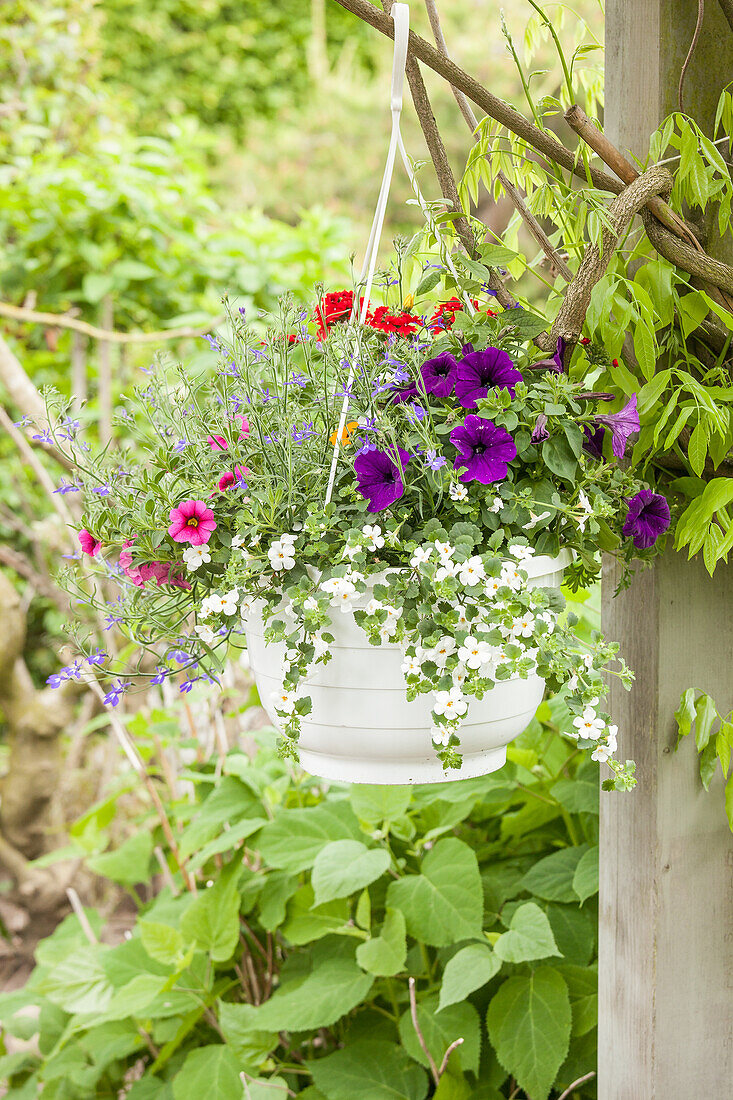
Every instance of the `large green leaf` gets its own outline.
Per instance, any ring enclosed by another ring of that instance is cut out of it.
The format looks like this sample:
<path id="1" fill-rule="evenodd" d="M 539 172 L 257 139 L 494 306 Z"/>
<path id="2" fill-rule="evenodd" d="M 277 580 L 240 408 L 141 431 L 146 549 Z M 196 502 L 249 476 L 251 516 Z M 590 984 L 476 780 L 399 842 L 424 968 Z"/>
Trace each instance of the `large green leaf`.
<path id="1" fill-rule="evenodd" d="M 95 873 L 123 885 L 131 886 L 147 880 L 149 860 L 152 854 L 153 842 L 152 834 L 146 830 L 141 830 L 131 836 L 116 850 L 87 858 L 87 865 Z"/>
<path id="2" fill-rule="evenodd" d="M 399 1046 L 388 1042 L 363 1040 L 349 1045 L 324 1058 L 309 1063 L 315 1085 L 328 1100 L 423 1100 L 428 1090 L 428 1081 L 426 1072 L 411 1060 Z"/>
<path id="3" fill-rule="evenodd" d="M 343 898 L 369 885 L 382 875 L 390 865 L 391 859 L 390 852 L 383 848 L 368 849 L 360 841 L 345 839 L 328 843 L 316 856 L 312 873 L 312 883 L 315 893 L 315 903 L 319 905 L 337 898 Z"/>
<path id="4" fill-rule="evenodd" d="M 571 1010 L 567 985 L 558 970 L 542 966 L 529 975 L 516 975 L 502 984 L 490 1003 L 487 1018 L 488 1033 L 498 1059 L 504 1068 L 515 1077 L 521 1088 L 534 1100 L 547 1100 L 556 1075 L 568 1052 L 571 1027 Z"/>
<path id="5" fill-rule="evenodd" d="M 267 876 L 264 886 L 259 895 L 259 916 L 262 927 L 267 931 L 274 931 L 284 920 L 288 901 L 296 892 L 298 885 L 298 877 L 282 871 L 271 871 Z"/>
<path id="6" fill-rule="evenodd" d="M 586 967 L 592 957 L 595 941 L 597 920 L 589 907 L 579 908 L 577 904 L 552 903 L 547 905 L 546 911 L 558 949 L 568 962 Z"/>
<path id="7" fill-rule="evenodd" d="M 39 987 L 49 1000 L 71 1013 L 101 1013 L 107 1008 L 113 993 L 113 989 L 102 963 L 103 949 L 96 945 L 89 945 L 70 951 L 66 959 L 59 961 L 47 975 L 40 980 Z"/>
<path id="8" fill-rule="evenodd" d="M 390 884 L 387 894 L 387 905 L 401 909 L 404 914 L 408 931 L 418 940 L 436 946 L 443 946 L 482 935 L 483 896 L 477 860 L 473 850 L 457 838 L 447 838 L 437 842 L 424 858 L 420 874 L 407 876 Z"/>
<path id="9" fill-rule="evenodd" d="M 215 1044 L 194 1049 L 188 1053 L 181 1069 L 173 1080 L 173 1093 L 175 1100 L 200 1100 L 204 1097 L 216 1097 L 216 1100 L 242 1100 L 244 1093 L 242 1082 L 239 1075 L 239 1067 L 236 1057 L 229 1047 L 223 1044 Z"/>
<path id="10" fill-rule="evenodd" d="M 526 902 L 517 907 L 512 917 L 508 931 L 500 935 L 494 946 L 494 951 L 498 959 L 512 963 L 517 963 L 544 958 L 560 954 L 556 944 L 548 918 L 544 911 L 534 902 Z"/>
<path id="11" fill-rule="evenodd" d="M 283 984 L 269 1000 L 254 1010 L 253 1024 L 258 1030 L 269 1031 L 291 1030 L 298 1031 L 330 1026 L 365 999 L 371 989 L 374 979 L 372 975 L 364 973 L 356 964 L 352 947 L 350 953 L 330 958 L 325 955 L 316 955 L 312 971 L 302 981 Z"/>
<path id="12" fill-rule="evenodd" d="M 173 965 L 183 950 L 183 938 L 180 931 L 176 928 L 164 923 L 148 920 L 140 920 L 139 927 L 143 946 L 150 957 L 166 965 Z"/>
<path id="13" fill-rule="evenodd" d="M 179 844 L 181 855 L 186 858 L 220 833 L 226 824 L 232 825 L 245 817 L 250 819 L 263 817 L 263 808 L 246 785 L 239 779 L 233 776 L 225 776 L 201 805 L 200 812 L 194 821 L 185 829 Z"/>
<path id="14" fill-rule="evenodd" d="M 358 840 L 361 835 L 357 820 L 348 802 L 321 803 L 318 807 L 288 809 L 281 811 L 274 820 L 264 827 L 258 839 L 257 846 L 264 860 L 273 867 L 296 873 L 311 867 L 322 848 L 332 841 L 344 839 Z"/>
<path id="15" fill-rule="evenodd" d="M 356 959 L 360 966 L 369 973 L 379 976 L 392 976 L 404 969 L 406 957 L 406 927 L 404 915 L 399 909 L 388 908 L 379 936 L 374 937 L 359 945 L 356 950 Z"/>
<path id="16" fill-rule="evenodd" d="M 230 958 L 237 944 L 239 936 L 239 896 L 236 886 L 236 881 L 231 873 L 221 877 L 214 885 L 199 894 L 183 915 L 181 922 L 181 930 L 184 937 L 188 942 L 195 941 L 198 947 L 208 952 L 214 962 L 223 962 Z"/>
<path id="17" fill-rule="evenodd" d="M 245 1068 L 255 1072 L 278 1045 L 280 1040 L 276 1031 L 260 1031 L 253 1025 L 256 1018 L 256 1008 L 249 1004 L 243 1004 L 221 1001 L 218 1007 L 218 1020 L 225 1040 L 233 1049 Z"/>
<path id="18" fill-rule="evenodd" d="M 577 896 L 573 888 L 573 878 L 577 865 L 590 846 L 586 845 L 564 848 L 542 859 L 531 867 L 522 880 L 522 888 L 546 900 L 566 902 L 577 902 Z"/>
<path id="19" fill-rule="evenodd" d="M 501 967 L 501 961 L 487 944 L 475 943 L 460 949 L 446 964 L 443 974 L 439 1006 L 440 1010 L 452 1004 L 464 1001 L 470 993 L 486 984 L 497 974 Z"/>
<path id="20" fill-rule="evenodd" d="M 436 1064 L 440 1066 L 448 1047 L 458 1038 L 465 1040 L 452 1056 L 451 1061 L 457 1061 L 463 1071 L 477 1074 L 480 1054 L 480 1021 L 476 1009 L 468 1002 L 450 1005 L 438 1011 L 438 996 L 434 994 L 417 1001 L 417 1016 L 423 1038 Z M 399 1026 L 400 1036 L 405 1050 L 417 1061 L 427 1067 L 429 1063 L 421 1046 L 408 1008 L 400 1018 Z"/>

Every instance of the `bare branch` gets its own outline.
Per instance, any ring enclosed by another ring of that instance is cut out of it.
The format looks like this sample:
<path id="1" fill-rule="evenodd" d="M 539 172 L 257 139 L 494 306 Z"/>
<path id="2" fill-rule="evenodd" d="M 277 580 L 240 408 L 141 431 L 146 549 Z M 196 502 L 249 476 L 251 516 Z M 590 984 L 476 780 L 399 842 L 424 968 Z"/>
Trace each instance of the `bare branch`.
<path id="1" fill-rule="evenodd" d="M 609 226 L 603 230 L 601 247 L 591 244 L 587 248 L 577 273 L 567 288 L 565 298 L 552 328 L 551 335 L 553 342 L 561 338 L 569 344 L 576 343 L 580 335 L 593 288 L 605 272 L 620 237 L 634 216 L 648 202 L 649 196 L 670 191 L 672 184 L 672 177 L 668 170 L 660 166 L 653 166 L 635 181 L 619 196 L 614 199 L 608 210 Z"/>
<path id="2" fill-rule="evenodd" d="M 433 1058 L 428 1048 L 420 1028 L 417 1012 L 417 1007 L 415 989 L 415 979 L 411 976 L 408 981 L 411 1017 L 414 1028 L 420 1045 L 427 1059 L 434 1082 L 437 1087 L 440 1081 L 440 1074 Z"/>
<path id="3" fill-rule="evenodd" d="M 453 1041 L 447 1048 L 438 1073 L 441 1078 L 447 1067 L 450 1056 L 454 1050 L 464 1043 L 465 1039 L 461 1037 Z"/>
<path id="4" fill-rule="evenodd" d="M 214 317 L 204 326 L 182 328 L 150 332 L 135 331 L 131 332 L 122 332 L 95 326 L 65 314 L 59 314 L 40 312 L 6 303 L 0 301 L 0 315 L 19 321 L 41 324 L 47 327 L 70 329 L 93 338 L 113 343 L 126 344 L 131 343 L 144 344 L 166 342 L 172 340 L 197 337 L 208 333 L 226 319 L 224 314 Z"/>
<path id="5" fill-rule="evenodd" d="M 418 35 L 411 31 L 409 38 L 409 51 L 462 92 L 488 115 L 531 146 L 545 157 L 571 172 L 587 184 L 586 168 L 576 163 L 575 154 L 552 135 L 536 126 L 512 106 L 494 95 Z M 394 38 L 393 20 L 367 0 L 335 0 L 344 8 L 371 25 L 388 37 Z M 602 170 L 592 167 L 588 170 L 594 187 L 617 194 L 623 189 L 618 181 Z"/>
<path id="6" fill-rule="evenodd" d="M 592 1079 L 596 1075 L 595 1071 L 591 1071 L 574 1081 L 558 1098 L 558 1100 L 566 1100 L 571 1095 L 572 1091 L 585 1082 Z"/>

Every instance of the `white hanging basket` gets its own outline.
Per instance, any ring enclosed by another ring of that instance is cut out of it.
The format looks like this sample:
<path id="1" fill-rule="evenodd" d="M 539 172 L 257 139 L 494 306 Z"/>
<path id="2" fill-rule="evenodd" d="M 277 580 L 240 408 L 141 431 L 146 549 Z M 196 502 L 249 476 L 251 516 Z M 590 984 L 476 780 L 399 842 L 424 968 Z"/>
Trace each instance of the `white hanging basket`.
<path id="1" fill-rule="evenodd" d="M 312 699 L 312 713 L 302 718 L 299 748 L 301 767 L 316 776 L 348 782 L 376 784 L 428 783 L 476 777 L 499 769 L 506 762 L 506 746 L 528 725 L 544 695 L 544 680 L 537 675 L 501 681 L 481 699 L 471 699 L 461 731 L 462 768 L 445 773 L 433 746 L 430 695 L 424 695 L 409 703 L 401 667 L 403 657 L 398 645 L 386 643 L 373 647 L 350 613 L 334 612 L 328 631 L 334 635 L 331 661 L 316 668 L 303 689 Z M 262 617 L 253 609 L 246 623 L 249 660 L 262 703 L 274 727 L 281 728 L 280 719 L 271 706 L 272 694 L 281 689 L 283 678 L 284 644 L 265 644 Z M 523 563 L 531 587 L 559 587 L 571 554 L 564 550 L 556 557 L 540 556 Z M 359 603 L 366 603 L 372 595 L 367 592 Z"/>

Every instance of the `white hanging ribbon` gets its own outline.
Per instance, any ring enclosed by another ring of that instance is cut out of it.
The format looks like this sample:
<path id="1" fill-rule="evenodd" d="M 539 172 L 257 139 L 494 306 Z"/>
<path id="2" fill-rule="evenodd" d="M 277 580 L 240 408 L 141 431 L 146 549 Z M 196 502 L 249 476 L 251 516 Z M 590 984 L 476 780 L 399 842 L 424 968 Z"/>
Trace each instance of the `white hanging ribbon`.
<path id="1" fill-rule="evenodd" d="M 359 323 L 364 326 L 369 306 L 369 301 L 378 257 L 378 253 L 397 151 L 399 150 L 406 173 L 425 217 L 437 240 L 443 242 L 440 231 L 421 192 L 403 143 L 400 127 L 405 71 L 409 39 L 409 5 L 405 3 L 394 3 L 391 10 L 394 26 L 394 46 L 390 96 L 392 126 L 385 167 L 358 285 L 366 279 Z M 355 377 L 355 365 L 358 352 L 358 340 L 355 339 L 337 431 L 325 499 L 326 505 L 330 502 L 334 485 L 342 436 L 345 427 L 349 401 L 349 389 Z M 457 282 L 459 277 L 446 247 L 444 254 L 446 266 Z M 355 294 L 348 325 L 353 325 L 359 310 L 359 297 Z M 468 294 L 461 292 L 467 311 L 473 316 L 475 309 Z"/>

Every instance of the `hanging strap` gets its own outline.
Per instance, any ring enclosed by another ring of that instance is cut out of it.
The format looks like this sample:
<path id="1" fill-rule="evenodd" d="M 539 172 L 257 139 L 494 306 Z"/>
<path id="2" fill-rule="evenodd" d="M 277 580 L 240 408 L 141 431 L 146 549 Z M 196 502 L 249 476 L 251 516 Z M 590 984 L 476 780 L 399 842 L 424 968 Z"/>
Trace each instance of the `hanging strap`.
<path id="1" fill-rule="evenodd" d="M 348 325 L 353 325 L 358 314 L 360 324 L 364 326 L 369 306 L 369 301 L 377 263 L 379 247 L 397 152 L 399 151 L 407 175 L 423 213 L 437 240 L 443 243 L 442 235 L 421 192 L 403 143 L 400 128 L 405 72 L 409 39 L 409 5 L 405 3 L 394 3 L 391 10 L 394 26 L 394 46 L 390 96 L 392 124 L 387 156 L 378 198 L 358 285 L 364 284 L 363 303 L 359 314 L 359 296 L 355 294 Z M 342 437 L 346 422 L 350 387 L 355 377 L 355 368 L 359 341 L 355 338 L 336 437 L 325 498 L 326 505 L 330 502 L 334 485 Z M 448 269 L 457 281 L 459 277 L 446 247 L 443 256 Z M 469 296 L 463 291 L 462 296 L 467 311 L 472 315 L 476 312 Z"/>

